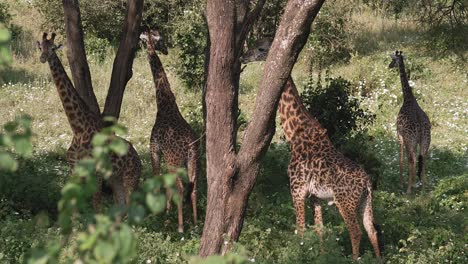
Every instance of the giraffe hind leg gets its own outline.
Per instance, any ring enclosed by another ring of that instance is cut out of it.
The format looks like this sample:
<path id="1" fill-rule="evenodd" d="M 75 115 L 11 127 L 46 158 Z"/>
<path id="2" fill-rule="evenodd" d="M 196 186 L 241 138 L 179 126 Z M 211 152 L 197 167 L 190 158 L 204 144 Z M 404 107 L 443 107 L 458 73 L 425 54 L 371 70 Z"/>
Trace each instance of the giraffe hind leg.
<path id="1" fill-rule="evenodd" d="M 191 200 L 193 219 L 195 226 L 197 223 L 197 185 L 198 163 L 198 155 L 196 155 L 196 148 L 191 156 L 190 154 L 188 165 L 187 163 L 187 168 L 189 179 L 188 189 L 187 194 L 187 200 Z"/>
<path id="2" fill-rule="evenodd" d="M 381 237 L 382 233 L 380 232 L 380 228 L 374 221 L 372 203 L 372 196 L 370 192 L 364 197 L 363 204 L 363 211 L 362 215 L 363 219 L 363 225 L 374 250 L 374 252 L 377 257 L 381 257 L 381 252 L 383 249 L 383 241 Z"/>
<path id="3" fill-rule="evenodd" d="M 408 160 L 409 174 L 408 179 L 407 194 L 411 194 L 411 189 L 416 179 L 416 157 L 414 145 L 410 144 L 406 144 L 406 148 L 407 152 Z"/>
<path id="4" fill-rule="evenodd" d="M 399 177 L 400 183 L 400 190 L 403 190 L 403 183 L 404 165 L 404 145 L 403 138 L 400 134 L 398 137 L 399 139 L 400 151 L 399 160 L 400 178 Z"/>
<path id="5" fill-rule="evenodd" d="M 357 210 L 356 206 L 349 207 L 344 205 L 347 203 L 343 203 L 335 200 L 340 213 L 345 223 L 349 233 L 351 239 L 352 249 L 352 257 L 353 261 L 357 260 L 359 253 L 360 242 L 362 234 L 358 221 L 357 214 Z"/>

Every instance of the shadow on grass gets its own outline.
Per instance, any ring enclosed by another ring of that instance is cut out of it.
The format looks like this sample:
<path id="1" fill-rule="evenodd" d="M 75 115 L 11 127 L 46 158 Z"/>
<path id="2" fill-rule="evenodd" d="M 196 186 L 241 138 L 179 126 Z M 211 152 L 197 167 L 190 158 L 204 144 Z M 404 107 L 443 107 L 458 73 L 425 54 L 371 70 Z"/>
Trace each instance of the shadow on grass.
<path id="1" fill-rule="evenodd" d="M 6 83 L 31 83 L 38 79 L 38 75 L 24 69 L 11 67 L 0 68 L 0 85 Z"/>
<path id="2" fill-rule="evenodd" d="M 45 211 L 50 217 L 55 218 L 57 213 L 57 204 L 60 197 L 60 191 L 66 179 L 68 172 L 68 166 L 63 154 L 52 152 L 36 154 L 31 158 L 20 160 L 19 164 L 19 168 L 16 172 L 10 173 L 4 173 L 2 177 L 2 182 L 4 185 L 1 189 L 2 197 L 10 202 L 13 208 L 19 212 L 25 211 L 34 214 Z"/>

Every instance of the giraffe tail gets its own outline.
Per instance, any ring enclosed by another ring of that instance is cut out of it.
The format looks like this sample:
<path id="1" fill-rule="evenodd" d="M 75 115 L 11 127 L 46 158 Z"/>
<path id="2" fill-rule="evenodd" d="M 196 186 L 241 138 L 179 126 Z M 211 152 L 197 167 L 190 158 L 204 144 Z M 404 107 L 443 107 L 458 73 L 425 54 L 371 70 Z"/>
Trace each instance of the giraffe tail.
<path id="1" fill-rule="evenodd" d="M 384 250 L 384 240 L 383 233 L 381 229 L 379 224 L 375 223 L 375 220 L 373 215 L 372 202 L 372 184 L 368 181 L 367 187 L 367 191 L 365 195 L 364 216 L 364 228 L 365 226 L 367 232 L 369 232 L 369 225 L 371 224 L 375 230 L 376 234 L 377 246 L 373 241 L 374 249 L 375 250 L 377 250 L 375 247 L 376 246 L 378 247 L 378 256 L 381 256 Z"/>
<path id="2" fill-rule="evenodd" d="M 423 157 L 424 156 L 420 155 L 418 157 L 418 169 L 417 174 L 420 181 L 421 181 L 421 174 L 424 164 Z"/>
<path id="3" fill-rule="evenodd" d="M 384 249 L 384 240 L 382 231 L 379 224 L 373 223 L 375 229 L 377 233 L 377 237 L 378 245 L 380 253 L 381 254 L 383 253 Z"/>
<path id="4" fill-rule="evenodd" d="M 186 203 L 190 203 L 191 199 L 191 194 L 193 190 L 194 186 L 195 185 L 191 182 L 188 182 L 187 188 L 187 192 L 185 196 L 185 201 Z"/>

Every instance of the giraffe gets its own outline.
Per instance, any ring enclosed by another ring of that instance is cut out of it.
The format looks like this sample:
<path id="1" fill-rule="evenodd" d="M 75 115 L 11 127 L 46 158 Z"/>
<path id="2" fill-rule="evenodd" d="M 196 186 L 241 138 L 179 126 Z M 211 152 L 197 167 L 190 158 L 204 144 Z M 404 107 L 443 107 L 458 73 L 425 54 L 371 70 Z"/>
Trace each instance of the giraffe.
<path id="1" fill-rule="evenodd" d="M 406 194 L 410 194 L 412 186 L 415 182 L 417 173 L 421 181 L 424 190 L 425 184 L 425 168 L 426 158 L 430 144 L 431 138 L 431 125 L 428 117 L 418 104 L 410 86 L 408 81 L 408 77 L 405 70 L 404 59 L 401 51 L 397 51 L 391 55 L 392 60 L 388 68 L 394 68 L 398 67 L 400 76 L 404 101 L 397 118 L 397 131 L 400 148 L 400 188 L 403 188 L 404 153 L 404 148 L 406 147 L 408 162 L 409 172 L 407 190 Z M 419 144 L 418 166 L 418 170 L 416 174 L 416 148 Z"/>
<path id="2" fill-rule="evenodd" d="M 151 30 L 141 34 L 140 38 L 146 45 L 148 58 L 156 90 L 157 111 L 156 120 L 151 133 L 150 142 L 150 149 L 153 171 L 156 176 L 160 174 L 160 169 L 161 157 L 163 157 L 168 167 L 169 171 L 174 172 L 176 168 L 187 167 L 189 182 L 187 187 L 188 191 L 187 196 L 191 201 L 193 214 L 193 221 L 196 226 L 197 222 L 197 182 L 199 151 L 196 134 L 180 113 L 162 64 L 156 52 L 158 50 L 167 55 L 167 49 L 160 34 L 157 30 Z M 183 200 L 177 204 L 178 214 L 178 232 L 183 233 Z M 177 177 L 176 183 L 178 194 L 182 199 L 184 192 L 184 185 L 181 178 Z M 166 193 L 167 202 L 166 207 L 166 213 L 170 212 L 172 192 L 167 188 Z"/>
<path id="3" fill-rule="evenodd" d="M 103 127 L 103 123 L 100 116 L 91 111 L 76 91 L 63 66 L 56 52 L 62 45 L 55 45 L 54 42 L 56 34 L 52 33 L 51 38 L 47 39 L 47 33 L 43 33 L 42 42 L 36 41 L 41 52 L 40 61 L 44 63 L 48 62 L 55 85 L 73 133 L 73 138 L 70 146 L 67 152 L 67 159 L 71 172 L 78 160 L 91 155 L 92 146 L 91 141 L 94 134 L 100 131 Z M 141 169 L 141 162 L 137 153 L 130 142 L 124 141 L 129 145 L 128 153 L 121 157 L 115 154 L 111 155 L 112 171 L 112 175 L 108 181 L 113 193 L 114 202 L 121 205 L 129 204 L 131 193 L 137 188 Z M 97 178 L 97 190 L 93 197 L 92 203 L 95 210 L 99 210 L 102 197 L 103 180 L 102 176 Z"/>
<path id="4" fill-rule="evenodd" d="M 296 215 L 296 223 L 299 234 L 303 236 L 305 228 L 305 200 L 309 199 L 314 210 L 314 221 L 317 233 L 321 238 L 322 212 L 320 199 L 327 200 L 329 205 L 334 204 L 336 205 L 346 225 L 350 235 L 352 246 L 352 257 L 355 261 L 359 254 L 359 249 L 362 232 L 358 220 L 358 214 L 362 217 L 364 226 L 373 247 L 376 256 L 380 258 L 382 247 L 382 242 L 377 231 L 378 227 L 374 222 L 372 203 L 372 191 L 370 178 L 360 166 L 335 149 L 328 137 L 326 131 L 315 118 L 311 116 L 303 104 L 291 76 L 289 76 L 281 94 L 279 101 L 278 110 L 285 137 L 290 146 L 291 152 L 291 157 L 288 169 L 288 174 L 290 181 L 290 188 Z M 271 40 L 263 39 L 256 42 L 253 48 L 248 50 L 241 58 L 242 63 L 265 60 L 271 45 Z"/>

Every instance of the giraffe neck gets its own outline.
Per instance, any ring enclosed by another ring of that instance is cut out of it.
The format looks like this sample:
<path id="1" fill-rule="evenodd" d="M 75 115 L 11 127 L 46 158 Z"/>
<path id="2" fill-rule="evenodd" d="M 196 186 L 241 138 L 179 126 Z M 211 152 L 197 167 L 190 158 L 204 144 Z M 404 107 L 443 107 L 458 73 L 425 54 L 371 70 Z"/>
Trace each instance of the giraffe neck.
<path id="1" fill-rule="evenodd" d="M 326 135 L 326 131 L 314 117 L 312 117 L 303 104 L 292 78 L 290 75 L 286 83 L 280 98 L 278 109 L 280 116 L 281 122 L 285 135 L 287 141 L 291 143 L 295 142 L 296 137 L 301 137 L 305 135 L 309 137 L 322 136 Z"/>
<path id="2" fill-rule="evenodd" d="M 161 62 L 158 56 L 154 50 L 149 47 L 148 48 L 148 58 L 153 78 L 155 85 L 157 105 L 158 109 L 158 113 L 161 112 L 173 111 L 178 110 L 176 103 L 175 97 L 171 90 L 170 85 Z"/>
<path id="3" fill-rule="evenodd" d="M 403 95 L 404 99 L 404 102 L 410 102 L 415 101 L 415 98 L 412 92 L 412 89 L 409 84 L 407 74 L 405 70 L 405 66 L 403 60 L 403 58 L 401 58 L 399 65 L 400 78 L 401 82 Z"/>
<path id="4" fill-rule="evenodd" d="M 92 112 L 88 108 L 86 104 L 79 95 L 73 86 L 72 83 L 64 69 L 63 65 L 57 55 L 54 53 L 48 61 L 49 66 L 60 98 L 69 122 L 75 136 L 81 134 L 87 127 L 85 122 L 89 119 Z"/>

